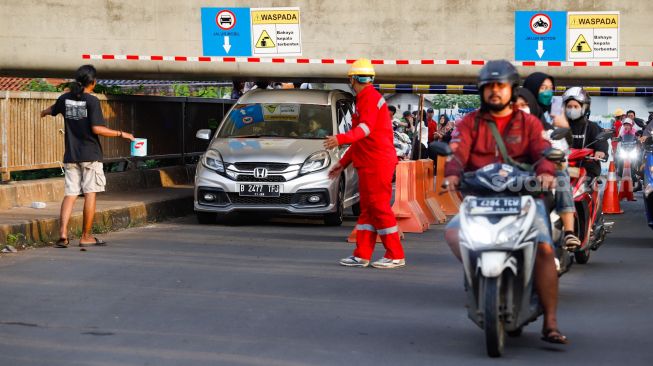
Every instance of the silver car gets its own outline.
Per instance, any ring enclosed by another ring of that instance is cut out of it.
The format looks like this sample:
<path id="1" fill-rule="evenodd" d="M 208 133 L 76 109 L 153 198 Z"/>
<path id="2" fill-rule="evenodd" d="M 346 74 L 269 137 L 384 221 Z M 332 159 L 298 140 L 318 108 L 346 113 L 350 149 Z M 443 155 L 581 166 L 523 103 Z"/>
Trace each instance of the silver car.
<path id="1" fill-rule="evenodd" d="M 322 217 L 327 225 L 341 225 L 345 208 L 352 207 L 355 214 L 359 214 L 358 176 L 351 166 L 344 170 L 340 179 L 332 180 L 328 178 L 329 167 L 337 163 L 346 150 L 347 146 L 327 151 L 323 148 L 324 137 L 348 131 L 351 127 L 354 100 L 351 94 L 340 91 L 308 90 L 254 90 L 243 95 L 224 118 L 197 166 L 195 179 L 194 208 L 200 223 L 214 223 L 235 212 L 267 212 Z M 201 130 L 196 133 L 198 138 L 209 139 L 211 130 Z"/>

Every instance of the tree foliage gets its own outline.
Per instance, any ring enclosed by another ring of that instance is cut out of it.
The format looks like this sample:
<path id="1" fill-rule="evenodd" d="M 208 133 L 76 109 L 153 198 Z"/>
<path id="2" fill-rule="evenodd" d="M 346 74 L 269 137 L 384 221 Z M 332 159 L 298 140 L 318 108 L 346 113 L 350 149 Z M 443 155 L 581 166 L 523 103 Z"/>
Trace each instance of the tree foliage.
<path id="1" fill-rule="evenodd" d="M 462 109 L 475 108 L 480 108 L 480 100 L 478 95 L 470 95 L 448 94 L 437 94 L 435 95 L 431 95 L 426 97 L 433 103 L 433 108 L 438 109 L 446 109 L 453 108 L 457 107 Z"/>

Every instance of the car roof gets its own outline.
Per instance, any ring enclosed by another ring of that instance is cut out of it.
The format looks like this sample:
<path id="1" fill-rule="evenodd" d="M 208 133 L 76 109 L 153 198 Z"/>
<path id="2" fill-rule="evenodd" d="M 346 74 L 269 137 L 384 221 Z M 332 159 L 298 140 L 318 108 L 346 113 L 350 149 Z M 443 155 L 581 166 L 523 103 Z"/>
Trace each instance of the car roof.
<path id="1" fill-rule="evenodd" d="M 239 98 L 238 104 L 265 103 L 289 103 L 306 104 L 327 105 L 331 104 L 332 95 L 337 94 L 349 95 L 345 92 L 337 90 L 321 90 L 299 89 L 254 89 L 249 91 Z"/>

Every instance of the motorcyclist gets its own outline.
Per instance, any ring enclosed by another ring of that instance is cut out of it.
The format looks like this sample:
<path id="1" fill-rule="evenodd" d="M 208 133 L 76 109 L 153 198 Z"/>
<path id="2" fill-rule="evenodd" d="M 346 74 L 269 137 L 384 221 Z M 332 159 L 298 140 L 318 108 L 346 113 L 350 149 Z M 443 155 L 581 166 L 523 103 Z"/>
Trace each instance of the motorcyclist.
<path id="1" fill-rule="evenodd" d="M 602 130 L 597 124 L 588 120 L 587 118 L 590 112 L 591 98 L 583 88 L 579 87 L 573 87 L 566 90 L 563 96 L 563 105 L 567 119 L 569 120 L 573 139 L 570 147 L 574 149 L 581 149 L 591 144 L 591 148 L 595 150 L 594 157 L 597 159 L 606 159 L 608 156 L 609 146 L 607 141 L 597 141 L 596 137 Z M 599 161 L 593 160 L 586 160 L 581 163 L 586 170 L 589 177 L 595 178 L 601 175 L 601 166 Z"/>
<path id="2" fill-rule="evenodd" d="M 497 143 L 491 131 L 491 124 L 495 123 L 503 138 L 508 155 L 515 161 L 522 163 L 537 163 L 536 172 L 544 188 L 552 188 L 554 181 L 555 167 L 553 163 L 541 159 L 543 151 L 552 145 L 542 138 L 542 125 L 536 117 L 514 109 L 512 104 L 516 98 L 516 89 L 519 84 L 519 76 L 514 66 L 508 60 L 488 61 L 479 73 L 478 86 L 481 101 L 481 108 L 465 116 L 454 131 L 450 145 L 454 153 L 454 159 L 448 162 L 445 168 L 445 184 L 450 190 L 459 185 L 461 174 L 465 171 L 475 171 L 488 164 L 499 162 L 503 160 L 497 149 Z M 538 242 L 535 266 L 535 286 L 544 310 L 543 339 L 548 342 L 566 344 L 568 339 L 558 330 L 556 315 L 558 296 L 558 277 L 554 263 L 555 253 L 549 231 L 548 218 L 543 204 L 538 200 L 535 224 L 538 229 Z M 445 238 L 455 256 L 461 260 L 459 235 L 460 221 L 457 215 L 447 226 Z"/>
<path id="3" fill-rule="evenodd" d="M 636 117 L 636 112 L 633 110 L 628 110 L 626 113 L 627 118 L 634 122 L 635 125 L 638 126 L 638 129 L 643 129 L 646 127 L 646 123 L 643 119 L 639 118 Z"/>

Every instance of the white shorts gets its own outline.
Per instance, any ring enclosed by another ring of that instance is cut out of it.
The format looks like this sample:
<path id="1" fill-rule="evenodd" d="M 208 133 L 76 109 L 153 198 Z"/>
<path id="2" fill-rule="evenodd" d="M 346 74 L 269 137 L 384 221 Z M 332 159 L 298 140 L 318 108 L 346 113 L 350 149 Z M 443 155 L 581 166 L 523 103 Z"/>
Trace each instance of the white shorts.
<path id="1" fill-rule="evenodd" d="M 102 162 L 82 162 L 80 163 L 68 163 L 64 165 L 65 171 L 65 196 L 76 196 L 84 193 L 105 192 L 106 178 L 103 171 L 103 166 Z"/>

